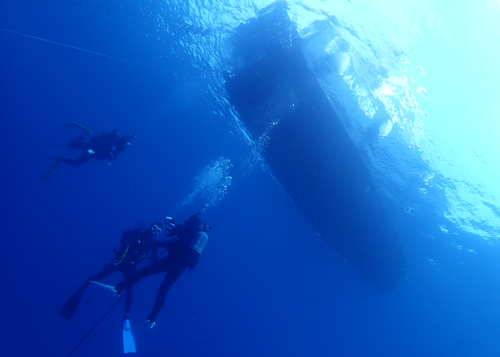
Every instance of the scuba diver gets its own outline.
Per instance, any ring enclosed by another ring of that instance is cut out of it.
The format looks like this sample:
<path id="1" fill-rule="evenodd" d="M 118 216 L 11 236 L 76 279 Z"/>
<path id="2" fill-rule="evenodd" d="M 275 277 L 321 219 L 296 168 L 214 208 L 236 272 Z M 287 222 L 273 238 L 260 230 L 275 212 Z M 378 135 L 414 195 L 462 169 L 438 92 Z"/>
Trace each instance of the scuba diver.
<path id="1" fill-rule="evenodd" d="M 137 272 L 136 267 L 138 264 L 148 257 L 149 252 L 151 252 L 151 258 L 154 263 L 157 259 L 157 255 L 158 243 L 155 236 L 161 233 L 163 228 L 161 223 L 157 222 L 152 224 L 149 229 L 138 224 L 133 230 L 126 230 L 120 239 L 121 247 L 114 250 L 115 258 L 109 263 L 108 263 L 102 271 L 89 277 L 67 301 L 59 313 L 60 316 L 70 320 L 77 308 L 81 298 L 86 288 L 90 282 L 98 282 L 114 272 L 120 271 L 125 279 L 128 278 Z M 125 298 L 125 314 L 124 319 L 128 319 L 129 314 L 132 302 L 132 289 L 128 288 Z"/>
<path id="2" fill-rule="evenodd" d="M 71 122 L 62 124 L 63 127 L 77 127 L 82 129 L 83 133 L 71 141 L 68 145 L 69 148 L 84 151 L 82 155 L 76 160 L 61 157 L 57 156 L 49 170 L 40 178 L 44 180 L 51 178 L 57 171 L 61 161 L 72 166 L 78 166 L 93 158 L 103 160 L 108 160 L 107 165 L 111 166 L 114 160 L 122 151 L 126 151 L 131 144 L 131 140 L 134 134 L 120 137 L 117 130 L 106 131 L 101 133 L 101 135 L 91 138 L 90 141 L 82 142 L 85 137 L 91 135 L 92 131 L 80 124 L 75 122 Z"/>
<path id="3" fill-rule="evenodd" d="M 87 287 L 91 282 L 105 287 L 108 286 L 97 282 L 113 273 L 118 271 L 122 273 L 125 280 L 137 273 L 136 266 L 148 257 L 149 252 L 151 252 L 151 258 L 154 263 L 157 259 L 158 242 L 155 237 L 162 232 L 163 226 L 160 222 L 156 222 L 151 225 L 149 229 L 140 225 L 136 225 L 133 230 L 126 230 L 120 239 L 121 247 L 114 250 L 115 257 L 111 262 L 106 265 L 102 271 L 89 277 L 67 301 L 59 312 L 59 316 L 63 317 L 69 321 L 78 307 L 79 303 L 84 292 Z M 133 296 L 132 286 L 126 287 L 125 304 L 125 310 L 123 328 L 123 342 L 125 353 L 135 352 L 135 344 L 130 326 L 129 317 Z"/>
<path id="4" fill-rule="evenodd" d="M 165 224 L 169 224 L 173 227 L 168 230 L 166 236 L 172 238 L 158 244 L 169 252 L 167 256 L 156 261 L 145 267 L 136 273 L 124 278 L 124 281 L 118 284 L 114 287 L 114 291 L 119 295 L 124 289 L 126 292 L 136 283 L 143 278 L 157 273 L 168 272 L 158 291 L 155 303 L 150 315 L 148 315 L 146 323 L 152 328 L 155 324 L 156 317 L 163 305 L 166 295 L 185 270 L 187 268 L 191 270 L 197 265 L 200 256 L 208 240 L 208 232 L 210 228 L 208 225 L 202 223 L 198 213 L 191 216 L 181 225 L 174 226 L 172 218 L 166 217 Z"/>

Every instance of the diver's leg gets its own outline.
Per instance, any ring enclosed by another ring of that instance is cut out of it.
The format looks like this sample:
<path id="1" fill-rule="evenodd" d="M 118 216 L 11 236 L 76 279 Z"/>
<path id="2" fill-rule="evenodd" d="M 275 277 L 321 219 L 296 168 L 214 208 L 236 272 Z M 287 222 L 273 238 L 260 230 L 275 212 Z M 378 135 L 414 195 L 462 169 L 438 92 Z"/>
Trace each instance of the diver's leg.
<path id="1" fill-rule="evenodd" d="M 129 318 L 129 314 L 131 310 L 131 306 L 133 301 L 133 285 L 129 286 L 129 287 L 125 288 L 125 312 L 124 319 L 128 319 Z M 133 267 L 128 267 L 125 269 L 121 269 L 122 273 L 125 280 L 129 278 L 135 273 L 137 273 L 137 270 Z"/>
<path id="2" fill-rule="evenodd" d="M 61 160 L 61 158 L 60 157 L 56 157 L 52 165 L 49 169 L 41 178 L 41 179 L 46 180 L 52 177 L 57 172 L 59 164 Z"/>
<path id="3" fill-rule="evenodd" d="M 129 316 L 133 300 L 133 285 L 126 288 L 125 289 L 125 310 L 124 319 L 129 319 Z"/>
<path id="4" fill-rule="evenodd" d="M 100 272 L 96 274 L 91 276 L 88 280 L 89 281 L 99 281 L 105 278 L 111 274 L 119 270 L 117 266 L 110 263 L 111 264 L 107 264 L 104 269 Z"/>
<path id="5" fill-rule="evenodd" d="M 70 320 L 77 308 L 81 299 L 86 288 L 89 284 L 90 280 L 98 281 L 104 278 L 115 271 L 117 269 L 112 266 L 107 265 L 102 271 L 97 274 L 93 275 L 83 283 L 71 297 L 67 301 L 59 312 L 59 316 L 66 318 L 68 320 Z"/>
<path id="6" fill-rule="evenodd" d="M 84 152 L 79 158 L 75 160 L 66 158 L 58 157 L 58 159 L 60 162 L 64 162 L 72 166 L 78 166 L 86 162 L 92 158 L 94 156 L 93 155 L 87 152 Z"/>
<path id="7" fill-rule="evenodd" d="M 58 157 L 58 160 L 72 166 L 78 166 L 84 163 L 94 157 L 87 151 L 91 149 L 91 143 L 87 142 L 82 143 L 81 140 L 85 139 L 86 134 L 82 134 L 76 138 L 71 141 L 68 145 L 69 148 L 77 150 L 82 150 L 85 152 L 76 160 L 66 158 Z"/>
<path id="8" fill-rule="evenodd" d="M 68 147 L 71 149 L 80 150 L 88 150 L 88 147 L 90 143 L 86 142 L 82 143 L 81 141 L 87 136 L 84 134 L 82 134 L 74 139 L 68 143 Z"/>
<path id="9" fill-rule="evenodd" d="M 150 315 L 146 316 L 150 323 L 154 323 L 157 315 L 161 309 L 164 303 L 166 295 L 171 288 L 179 278 L 186 269 L 186 265 L 178 265 L 173 267 L 168 271 L 166 276 L 159 289 L 156 300 Z"/>
<path id="10" fill-rule="evenodd" d="M 89 135 L 92 134 L 92 131 L 89 129 L 85 127 L 81 124 L 76 122 L 70 122 L 62 124 L 63 127 L 72 127 L 74 126 L 79 128 L 83 131 L 85 135 Z"/>
<path id="11" fill-rule="evenodd" d="M 143 278 L 148 276 L 166 271 L 169 269 L 169 262 L 170 260 L 168 255 L 167 257 L 161 259 L 143 268 L 136 273 L 127 278 L 122 282 L 118 283 L 115 288 L 116 292 L 120 294 L 122 290 L 128 287 L 133 285 Z"/>

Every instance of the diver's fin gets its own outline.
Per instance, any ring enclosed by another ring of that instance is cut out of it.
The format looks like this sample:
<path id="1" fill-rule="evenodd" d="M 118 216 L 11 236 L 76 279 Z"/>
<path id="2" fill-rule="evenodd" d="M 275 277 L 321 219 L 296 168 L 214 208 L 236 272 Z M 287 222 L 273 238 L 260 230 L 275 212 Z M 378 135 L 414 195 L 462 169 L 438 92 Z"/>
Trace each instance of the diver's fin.
<path id="1" fill-rule="evenodd" d="M 116 291 L 115 286 L 113 286 L 109 285 L 94 281 L 90 280 L 89 282 L 97 285 L 106 289 L 110 291 L 115 295 L 113 296 L 119 296 Z"/>
<path id="2" fill-rule="evenodd" d="M 58 315 L 68 320 L 69 321 L 78 307 L 81 297 L 83 293 L 83 289 L 81 292 L 78 292 L 71 296 L 61 309 Z"/>
<path id="3" fill-rule="evenodd" d="M 42 180 L 46 180 L 50 178 L 57 172 L 59 164 L 61 159 L 60 157 L 56 157 L 56 158 L 54 161 L 54 162 L 47 172 L 41 177 Z"/>
<path id="4" fill-rule="evenodd" d="M 67 127 L 71 127 L 73 126 L 78 127 L 87 135 L 93 134 L 91 130 L 76 122 L 67 122 L 69 123 L 65 123 L 61 125 L 66 128 Z"/>
<path id="5" fill-rule="evenodd" d="M 129 320 L 125 318 L 123 325 L 123 344 L 124 354 L 131 353 L 136 353 L 136 348 L 134 339 L 131 326 Z"/>

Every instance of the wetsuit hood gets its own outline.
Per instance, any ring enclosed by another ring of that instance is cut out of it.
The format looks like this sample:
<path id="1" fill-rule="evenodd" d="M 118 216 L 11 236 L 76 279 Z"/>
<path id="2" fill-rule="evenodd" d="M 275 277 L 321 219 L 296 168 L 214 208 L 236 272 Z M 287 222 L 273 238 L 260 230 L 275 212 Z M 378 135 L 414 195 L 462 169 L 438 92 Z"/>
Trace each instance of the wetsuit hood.
<path id="1" fill-rule="evenodd" d="M 189 217 L 187 221 L 185 221 L 186 226 L 191 227 L 199 226 L 201 223 L 201 217 L 200 219 L 201 214 L 199 213 L 197 213 Z"/>

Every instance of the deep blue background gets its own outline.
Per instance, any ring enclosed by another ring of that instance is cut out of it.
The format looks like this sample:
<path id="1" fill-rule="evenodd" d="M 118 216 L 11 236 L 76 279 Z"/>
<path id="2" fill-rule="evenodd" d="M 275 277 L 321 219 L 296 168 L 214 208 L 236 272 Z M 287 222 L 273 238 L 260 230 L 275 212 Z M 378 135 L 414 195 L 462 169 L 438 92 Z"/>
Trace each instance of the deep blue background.
<path id="1" fill-rule="evenodd" d="M 200 208 L 201 200 L 176 212 L 181 200 L 193 190 L 192 181 L 201 168 L 223 155 L 237 163 L 249 149 L 239 135 L 233 134 L 232 119 L 215 115 L 188 60 L 178 54 L 168 57 L 168 42 L 160 49 L 146 40 L 146 34 L 155 32 L 152 21 L 142 16 L 66 4 L 29 4 L 21 5 L 0 5 L 0 27 L 136 61 L 147 67 L 0 31 L 0 114 L 3 135 L 0 142 L 2 234 L 0 336 L 3 356 L 65 356 L 114 302 L 112 295 L 91 285 L 70 323 L 56 315 L 64 302 L 89 275 L 99 271 L 109 261 L 123 231 L 139 223 L 146 225 L 175 211 L 178 222 Z M 220 205 L 208 209 L 203 219 L 214 228 L 198 268 L 184 275 L 170 292 L 153 330 L 136 330 L 137 356 L 332 356 L 494 356 L 500 352 L 498 319 L 499 315 L 498 250 L 485 244 L 468 244 L 478 250 L 476 255 L 458 253 L 450 246 L 472 238 L 463 235 L 450 242 L 424 237 L 405 213 L 396 214 L 408 256 L 408 277 L 392 295 L 375 292 L 317 235 L 271 177 L 258 167 L 247 176 L 235 174 L 234 183 Z M 117 128 L 121 134 L 135 133 L 133 144 L 109 169 L 104 162 L 89 163 L 77 168 L 61 165 L 59 172 L 47 182 L 39 179 L 57 155 L 77 157 L 65 144 L 79 133 L 78 129 L 59 126 L 66 121 L 79 121 L 96 132 Z M 120 303 L 77 350 L 73 356 L 122 356 L 121 321 L 123 307 Z M 162 276 L 158 275 L 137 283 L 131 319 L 133 326 L 139 325 L 150 311 Z M 431 251 L 447 262 L 438 270 L 425 259 Z M 118 274 L 106 280 L 112 284 L 122 279 Z M 423 221 L 438 225 L 431 213 Z"/>

